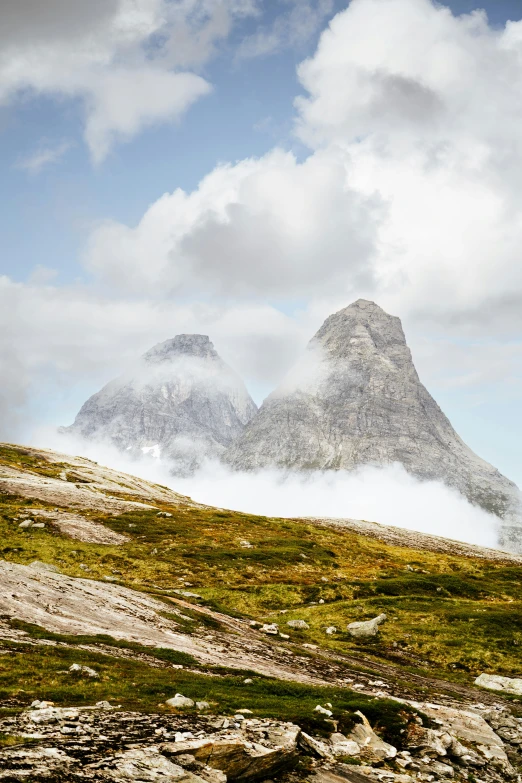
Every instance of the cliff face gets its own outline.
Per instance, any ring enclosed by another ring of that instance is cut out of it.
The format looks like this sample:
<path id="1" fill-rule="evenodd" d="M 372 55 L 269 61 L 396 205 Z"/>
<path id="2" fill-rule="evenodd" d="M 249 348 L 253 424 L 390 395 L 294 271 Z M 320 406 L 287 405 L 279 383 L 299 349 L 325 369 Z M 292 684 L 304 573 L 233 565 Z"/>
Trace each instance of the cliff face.
<path id="1" fill-rule="evenodd" d="M 190 472 L 206 457 L 217 457 L 230 445 L 257 410 L 242 381 L 221 359 L 206 335 L 179 335 L 173 339 L 157 345 L 146 353 L 132 372 L 109 383 L 83 405 L 73 425 L 62 430 L 85 438 L 106 441 L 129 453 L 155 453 L 173 461 L 175 471 L 182 474 Z"/>
<path id="2" fill-rule="evenodd" d="M 520 494 L 516 486 L 496 469 L 473 453 L 459 437 L 444 414 L 419 379 L 399 319 L 386 313 L 373 302 L 359 300 L 353 304 L 328 318 L 309 344 L 307 351 L 278 389 L 267 398 L 258 413 L 228 450 L 225 458 L 235 469 L 248 470 L 275 467 L 303 470 L 352 469 L 368 464 L 383 466 L 398 462 L 418 478 L 439 480 L 461 492 L 472 502 L 506 519 L 505 536 L 518 535 L 508 527 L 512 521 L 516 528 L 520 505 Z"/>

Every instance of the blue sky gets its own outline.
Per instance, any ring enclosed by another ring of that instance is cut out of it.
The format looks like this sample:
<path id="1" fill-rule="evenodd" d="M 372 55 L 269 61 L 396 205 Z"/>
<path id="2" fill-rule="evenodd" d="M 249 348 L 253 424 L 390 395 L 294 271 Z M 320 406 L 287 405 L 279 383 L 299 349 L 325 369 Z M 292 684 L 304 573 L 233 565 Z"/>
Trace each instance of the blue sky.
<path id="1" fill-rule="evenodd" d="M 516 98 L 518 71 L 504 71 L 505 23 L 522 19 L 522 6 L 516 1 L 482 3 L 489 18 L 477 36 L 455 18 L 444 20 L 429 0 L 356 0 L 351 8 L 338 0 L 223 1 L 227 30 L 201 42 L 206 23 L 218 24 L 205 0 L 190 0 L 198 19 L 190 21 L 196 55 L 182 61 L 175 39 L 178 16 L 163 29 L 154 15 L 177 4 L 172 0 L 142 0 L 152 34 L 112 49 L 118 8 L 125 0 L 105 4 L 116 9 L 99 27 L 100 55 L 96 63 L 81 61 L 82 31 L 73 16 L 65 18 L 61 0 L 54 0 L 48 40 L 26 23 L 33 1 L 7 2 L 15 38 L 0 40 L 7 64 L 20 56 L 35 63 L 16 84 L 0 59 L 1 274 L 6 275 L 0 356 L 4 364 L 3 436 L 26 440 L 40 423 L 66 423 L 84 398 L 126 365 L 136 353 L 177 331 L 207 330 L 258 396 L 269 390 L 327 314 L 360 295 L 368 296 L 402 317 L 422 377 L 467 443 L 522 484 L 521 371 L 520 279 L 516 232 L 506 239 L 506 226 L 518 226 L 522 180 L 517 179 L 522 121 Z M 213 229 L 211 196 L 201 192 L 201 203 L 166 201 L 167 217 L 162 216 L 160 198 L 180 188 L 190 194 L 221 162 L 233 164 L 227 177 L 211 188 L 234 188 L 233 203 L 277 229 L 287 244 L 267 262 L 275 265 L 256 283 L 255 252 L 265 239 L 242 226 L 223 239 L 223 253 L 218 260 L 204 242 Z M 143 49 L 172 42 L 170 69 L 158 58 L 158 70 L 190 73 L 208 89 L 180 111 L 161 106 L 149 124 L 139 115 L 136 130 L 110 126 L 112 108 L 130 84 L 130 104 L 146 103 L 147 91 L 131 81 L 144 66 Z M 277 170 L 281 189 L 310 193 L 310 238 L 304 245 L 291 234 L 296 216 L 267 191 Z M 427 52 L 452 41 L 445 75 L 437 58 L 397 63 L 406 24 L 414 41 L 425 35 Z M 425 161 L 418 170 L 418 155 L 428 155 L 425 128 L 415 112 L 425 115 L 441 105 L 440 138 L 430 138 L 430 156 L 437 154 L 438 177 Z M 404 81 L 388 82 L 385 112 L 371 112 L 360 96 L 379 90 L 383 76 Z M 376 9 L 384 13 L 393 6 L 395 12 L 389 30 L 391 48 L 380 48 Z M 355 45 L 362 35 L 375 55 L 372 81 L 355 81 L 368 66 L 366 53 Z M 477 152 L 464 173 L 439 152 L 454 149 L 454 162 L 472 147 Z M 123 82 L 104 104 L 103 82 L 124 67 Z M 177 230 L 183 232 L 183 247 L 169 247 L 164 261 L 157 262 L 159 235 L 162 249 Z M 455 210 L 463 208 L 459 229 L 445 205 L 446 187 L 455 191 Z M 336 84 L 343 34 L 353 57 Z M 91 117 L 105 128 L 103 140 L 85 143 Z M 463 0 L 447 4 L 455 16 L 476 10 L 476 3 Z M 426 205 L 405 229 L 403 204 Z M 335 93 L 350 85 L 345 114 L 335 108 Z M 294 154 L 295 162 L 272 162 L 275 147 Z M 336 16 L 335 34 L 317 48 L 323 32 Z M 241 160 L 260 159 L 254 174 L 244 174 Z M 513 158 L 506 162 L 483 150 L 509 149 Z M 306 283 L 298 261 L 309 246 Z M 336 196 L 340 168 L 346 166 L 347 180 Z M 98 31 L 95 4 L 92 19 L 80 21 Z M 332 230 L 323 228 L 341 201 Z M 434 236 L 420 232 L 430 215 Z M 476 90 L 477 98 L 463 109 L 464 96 Z M 372 183 L 372 172 L 387 169 L 380 182 Z M 393 192 L 393 178 L 411 190 Z M 427 77 L 412 99 L 419 72 Z M 241 259 L 231 258 L 237 246 L 247 249 Z M 114 131 L 117 138 L 106 151 L 101 148 Z M 309 57 L 312 64 L 306 73 L 296 70 Z M 147 214 L 151 225 L 135 230 Z M 53 72 L 55 53 L 63 64 Z M 177 227 L 178 211 L 184 215 L 182 228 Z M 481 70 L 486 59 L 493 76 Z M 284 285 L 269 283 L 280 275 Z"/>

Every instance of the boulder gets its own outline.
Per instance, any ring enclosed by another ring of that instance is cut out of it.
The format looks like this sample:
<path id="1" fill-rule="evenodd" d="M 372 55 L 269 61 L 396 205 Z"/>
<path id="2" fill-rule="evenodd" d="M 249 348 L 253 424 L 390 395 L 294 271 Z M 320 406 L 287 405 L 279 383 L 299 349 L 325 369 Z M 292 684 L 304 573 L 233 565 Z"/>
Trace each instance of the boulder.
<path id="1" fill-rule="evenodd" d="M 337 633 L 337 627 L 333 626 L 328 626 L 325 631 L 327 635 L 335 635 L 333 634 Z"/>
<path id="2" fill-rule="evenodd" d="M 367 621 L 352 622 L 347 627 L 348 632 L 354 637 L 372 637 L 378 634 L 379 627 L 387 618 L 386 614 L 382 613 L 377 617 Z"/>
<path id="3" fill-rule="evenodd" d="M 333 714 L 331 710 L 324 707 L 320 705 L 317 705 L 314 710 L 314 712 L 317 712 L 328 717 L 331 717 L 332 715 Z"/>
<path id="4" fill-rule="evenodd" d="M 334 757 L 357 756 L 360 754 L 361 750 L 359 745 L 353 740 L 349 739 L 342 734 L 336 732 L 330 736 L 331 753 Z"/>
<path id="5" fill-rule="evenodd" d="M 147 748 L 134 748 L 117 754 L 108 763 L 106 769 L 110 776 L 110 781 L 138 781 L 145 783 L 159 781 L 163 783 L 175 783 L 179 781 L 185 783 L 203 783 L 203 778 L 188 771 L 161 755 L 155 746 Z"/>
<path id="6" fill-rule="evenodd" d="M 287 622 L 287 626 L 294 629 L 308 630 L 310 627 L 306 621 L 299 619 L 295 620 L 291 620 Z"/>
<path id="7" fill-rule="evenodd" d="M 522 696 L 522 678 L 510 678 L 497 675 L 490 675 L 483 673 L 475 680 L 475 684 L 486 689 L 504 692 L 514 695 Z"/>
<path id="8" fill-rule="evenodd" d="M 179 709 L 190 708 L 195 706 L 195 702 L 189 698 L 185 697 L 181 694 L 177 693 L 173 698 L 167 700 L 166 703 L 169 706 Z"/>
<path id="9" fill-rule="evenodd" d="M 462 763 L 474 766 L 481 766 L 485 763 L 500 767 L 507 776 L 513 775 L 513 769 L 510 763 L 502 740 L 489 725 L 480 714 L 470 710 L 459 710 L 454 708 L 428 703 L 411 703 L 440 726 L 439 731 L 431 730 L 433 734 L 437 734 L 444 745 L 447 756 L 458 758 Z M 441 752 L 437 755 L 446 755 Z"/>
<path id="10" fill-rule="evenodd" d="M 259 629 L 264 633 L 265 633 L 269 635 L 278 635 L 279 631 L 279 628 L 277 624 L 273 623 L 274 624 L 265 624 Z"/>
<path id="11" fill-rule="evenodd" d="M 385 742 L 375 733 L 366 717 L 359 710 L 355 713 L 360 718 L 362 722 L 356 725 L 349 735 L 347 739 L 353 741 L 359 746 L 361 755 L 363 759 L 372 763 L 378 763 L 386 760 L 395 758 L 397 754 L 397 749 L 391 745 Z"/>
<path id="12" fill-rule="evenodd" d="M 204 738 L 164 744 L 160 749 L 167 756 L 174 757 L 183 754 L 191 754 L 196 760 L 213 768 L 224 772 L 229 780 L 240 781 L 266 778 L 276 773 L 288 764 L 295 757 L 300 728 L 291 724 L 278 725 L 278 733 L 271 736 L 278 744 L 274 747 L 267 747 L 255 741 L 246 740 L 245 735 L 240 733 L 227 736 L 209 736 Z"/>
<path id="13" fill-rule="evenodd" d="M 93 669 L 87 666 L 76 664 L 72 664 L 69 668 L 69 672 L 73 674 L 77 674 L 85 676 L 94 679 L 99 677 L 99 674 Z"/>
<path id="14" fill-rule="evenodd" d="M 333 758 L 333 754 L 331 745 L 320 739 L 313 737 L 302 731 L 299 737 L 299 745 L 306 751 L 312 751 L 313 753 L 321 758 L 328 759 Z"/>

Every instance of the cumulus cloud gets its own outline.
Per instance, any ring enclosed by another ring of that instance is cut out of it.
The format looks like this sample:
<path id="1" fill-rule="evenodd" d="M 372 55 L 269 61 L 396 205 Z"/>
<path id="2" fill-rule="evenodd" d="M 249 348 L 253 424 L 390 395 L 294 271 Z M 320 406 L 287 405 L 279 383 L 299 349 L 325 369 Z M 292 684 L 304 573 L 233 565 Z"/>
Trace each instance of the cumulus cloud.
<path id="1" fill-rule="evenodd" d="M 293 154 L 276 149 L 264 157 L 218 167 L 201 182 L 198 189 L 188 194 L 181 190 L 165 195 L 149 208 L 138 225 L 133 228 L 114 222 L 104 223 L 93 232 L 85 260 L 87 267 L 103 280 L 137 290 L 204 291 L 224 295 L 269 295 L 280 298 L 326 293 L 342 288 L 346 297 L 365 284 L 371 287 L 371 258 L 377 223 L 381 215 L 380 200 L 371 196 L 362 198 L 350 188 L 344 157 L 321 151 L 300 163 Z"/>
<path id="2" fill-rule="evenodd" d="M 476 333 L 490 329 L 522 329 L 522 267 L 518 261 L 522 237 L 522 103 L 518 87 L 522 74 L 522 21 L 499 30 L 490 26 L 483 11 L 461 16 L 430 0 L 354 0 L 324 30 L 315 54 L 299 66 L 298 74 L 305 93 L 296 99 L 296 133 L 311 149 L 304 161 L 278 149 L 262 157 L 216 168 L 190 193 L 174 191 L 150 206 L 137 226 L 108 223 L 95 229 L 86 258 L 87 266 L 101 277 L 140 289 L 161 286 L 163 290 L 301 297 L 344 298 L 344 303 L 358 294 L 376 299 L 384 306 L 405 316 Z"/>
<path id="3" fill-rule="evenodd" d="M 2 6 L 2 28 L 0 32 L 0 104 L 12 103 L 21 96 L 40 95 L 81 99 L 85 113 L 85 138 L 95 163 L 103 160 L 115 142 L 128 139 L 150 124 L 175 120 L 181 117 L 194 101 L 208 93 L 211 87 L 194 69 L 200 67 L 213 55 L 216 42 L 227 36 L 236 18 L 256 12 L 254 0 L 226 0 L 218 4 L 205 0 L 98 0 L 86 3 L 82 0 L 51 0 L 44 3 L 32 0 L 8 0 Z"/>

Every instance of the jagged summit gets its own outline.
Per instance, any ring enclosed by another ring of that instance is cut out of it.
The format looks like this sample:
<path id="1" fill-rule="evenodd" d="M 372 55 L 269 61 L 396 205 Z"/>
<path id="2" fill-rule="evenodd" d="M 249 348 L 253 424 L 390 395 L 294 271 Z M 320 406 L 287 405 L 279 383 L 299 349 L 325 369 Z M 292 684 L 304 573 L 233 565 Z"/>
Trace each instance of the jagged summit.
<path id="1" fill-rule="evenodd" d="M 228 450 L 225 458 L 235 469 L 250 470 L 273 467 L 303 470 L 354 469 L 363 465 L 384 466 L 399 462 L 412 474 L 422 479 L 441 481 L 456 489 L 473 502 L 507 520 L 520 524 L 520 494 L 516 486 L 493 467 L 473 453 L 461 440 L 440 408 L 420 381 L 399 318 L 390 315 L 372 301 L 359 300 L 328 318 L 310 342 L 306 351 L 278 388 L 265 400 L 258 413 Z"/>
<path id="2" fill-rule="evenodd" d="M 132 455 L 152 452 L 169 460 L 174 472 L 184 475 L 195 469 L 204 458 L 216 458 L 230 445 L 257 410 L 240 377 L 220 358 L 208 336 L 182 334 L 155 346 L 145 353 L 132 370 L 108 384 L 84 404 L 71 427 L 61 429 L 64 433 L 107 442 Z"/>
<path id="3" fill-rule="evenodd" d="M 213 345 L 208 336 L 197 334 L 180 334 L 173 338 L 157 344 L 143 355 L 143 361 L 150 363 L 158 363 L 172 361 L 181 356 L 186 356 L 204 359 L 220 359 Z"/>

